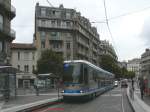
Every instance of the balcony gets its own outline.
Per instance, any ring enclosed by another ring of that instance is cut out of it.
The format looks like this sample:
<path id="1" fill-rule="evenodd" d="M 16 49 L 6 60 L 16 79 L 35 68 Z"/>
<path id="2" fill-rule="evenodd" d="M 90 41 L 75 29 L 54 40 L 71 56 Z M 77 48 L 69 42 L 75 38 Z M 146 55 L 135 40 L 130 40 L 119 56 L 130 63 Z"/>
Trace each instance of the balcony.
<path id="1" fill-rule="evenodd" d="M 5 9 L 7 14 L 8 14 L 8 17 L 9 15 L 12 20 L 16 15 L 16 8 L 15 7 L 11 5 L 11 1 L 9 0 L 0 0 L 0 8 L 2 8 L 2 10 Z"/>
<path id="2" fill-rule="evenodd" d="M 4 37 L 9 38 L 9 40 L 14 40 L 16 35 L 16 32 L 12 29 L 11 28 L 10 32 L 4 30 L 3 27 L 0 27 L 0 36 L 1 34 L 3 38 Z M 1 25 L 0 24 L 0 26 L 1 26 Z"/>
<path id="3" fill-rule="evenodd" d="M 68 26 L 63 24 L 59 25 L 57 23 L 53 24 L 52 25 L 51 21 L 46 21 L 42 22 L 40 19 L 37 24 L 37 27 L 41 28 L 50 29 L 58 29 L 71 30 L 73 29 L 73 25 Z"/>
<path id="4" fill-rule="evenodd" d="M 11 18 L 11 19 L 15 17 L 16 15 L 16 8 L 15 7 L 11 5 L 11 16 L 10 14 Z"/>
<path id="5" fill-rule="evenodd" d="M 16 34 L 15 30 L 11 29 L 10 33 L 10 37 L 14 39 L 15 39 L 16 35 Z"/>

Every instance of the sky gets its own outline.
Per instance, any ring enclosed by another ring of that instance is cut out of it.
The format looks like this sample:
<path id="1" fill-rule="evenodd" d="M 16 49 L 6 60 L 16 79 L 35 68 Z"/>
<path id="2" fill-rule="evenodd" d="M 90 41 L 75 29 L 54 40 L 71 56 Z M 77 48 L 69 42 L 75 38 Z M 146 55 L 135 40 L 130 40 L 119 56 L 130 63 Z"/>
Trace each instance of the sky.
<path id="1" fill-rule="evenodd" d="M 150 0 L 105 0 L 108 22 L 111 33 L 111 35 L 109 31 L 106 23 L 102 23 L 106 20 L 104 4 L 104 0 L 49 0 L 50 3 L 55 7 L 59 7 L 60 4 L 64 4 L 62 5 L 66 8 L 76 9 L 75 10 L 81 13 L 81 15 L 87 18 L 92 22 L 92 26 L 98 27 L 97 28 L 97 30 L 100 36 L 101 41 L 102 40 L 108 40 L 114 47 L 116 51 L 119 61 L 129 60 L 135 58 L 140 58 L 141 54 L 144 53 L 145 49 L 150 47 Z M 16 9 L 16 16 L 12 21 L 12 25 L 11 23 L 12 28 L 16 31 L 16 38 L 13 42 L 26 43 L 32 43 L 33 41 L 34 28 L 34 24 L 35 6 L 38 1 L 40 5 L 49 6 L 50 6 L 47 1 L 48 0 L 12 0 L 12 4 Z"/>

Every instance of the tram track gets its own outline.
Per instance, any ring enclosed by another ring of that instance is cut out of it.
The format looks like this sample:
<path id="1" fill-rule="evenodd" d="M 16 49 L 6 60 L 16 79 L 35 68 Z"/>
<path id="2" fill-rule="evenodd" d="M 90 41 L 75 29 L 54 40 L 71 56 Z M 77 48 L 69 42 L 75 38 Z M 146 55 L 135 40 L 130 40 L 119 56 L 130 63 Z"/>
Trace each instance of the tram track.
<path id="1" fill-rule="evenodd" d="M 34 112 L 133 112 L 127 101 L 126 96 L 126 91 L 123 87 L 122 90 L 119 86 L 118 88 L 116 88 L 111 91 L 105 93 L 99 96 L 92 100 L 82 103 L 78 102 L 80 103 L 71 103 L 61 102 L 57 104 L 49 106 L 46 107 L 39 110 L 33 111 Z"/>

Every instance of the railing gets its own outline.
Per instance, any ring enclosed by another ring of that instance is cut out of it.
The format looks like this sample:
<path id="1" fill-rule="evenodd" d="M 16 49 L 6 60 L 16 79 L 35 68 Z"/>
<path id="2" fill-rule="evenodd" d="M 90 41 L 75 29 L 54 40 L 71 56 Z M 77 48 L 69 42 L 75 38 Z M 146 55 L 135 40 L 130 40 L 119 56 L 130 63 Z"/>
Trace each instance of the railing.
<path id="1" fill-rule="evenodd" d="M 15 7 L 11 5 L 11 1 L 9 0 L 0 0 L 0 4 L 4 6 L 6 9 L 10 11 L 14 14 L 16 14 L 16 8 Z"/>
<path id="2" fill-rule="evenodd" d="M 3 29 L 3 25 L 4 24 L 0 23 L 0 31 L 4 30 Z"/>
<path id="3" fill-rule="evenodd" d="M 11 12 L 15 14 L 16 14 L 16 8 L 15 7 L 11 5 Z"/>
<path id="4" fill-rule="evenodd" d="M 5 34 L 6 34 L 12 38 L 15 38 L 16 34 L 16 32 L 12 29 L 9 31 L 11 32 L 5 31 L 3 27 L 2 28 L 0 23 L 0 31 L 4 33 Z"/>
<path id="5" fill-rule="evenodd" d="M 16 32 L 12 29 L 11 28 L 10 35 L 12 38 L 15 38 L 16 34 Z"/>

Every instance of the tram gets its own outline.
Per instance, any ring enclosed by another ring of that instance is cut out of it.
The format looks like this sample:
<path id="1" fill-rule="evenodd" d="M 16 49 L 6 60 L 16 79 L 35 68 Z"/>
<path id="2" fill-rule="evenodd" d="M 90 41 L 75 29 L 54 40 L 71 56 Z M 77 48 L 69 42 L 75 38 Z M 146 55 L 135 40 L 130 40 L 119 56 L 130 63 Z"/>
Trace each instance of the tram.
<path id="1" fill-rule="evenodd" d="M 69 61 L 64 61 L 64 71 L 63 76 L 64 90 L 62 91 L 63 99 L 79 98 L 83 97 L 90 98 L 94 98 L 94 97 L 99 95 L 104 92 L 113 88 L 113 84 L 114 74 L 111 73 L 102 69 L 87 61 L 81 60 L 71 60 Z"/>

